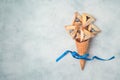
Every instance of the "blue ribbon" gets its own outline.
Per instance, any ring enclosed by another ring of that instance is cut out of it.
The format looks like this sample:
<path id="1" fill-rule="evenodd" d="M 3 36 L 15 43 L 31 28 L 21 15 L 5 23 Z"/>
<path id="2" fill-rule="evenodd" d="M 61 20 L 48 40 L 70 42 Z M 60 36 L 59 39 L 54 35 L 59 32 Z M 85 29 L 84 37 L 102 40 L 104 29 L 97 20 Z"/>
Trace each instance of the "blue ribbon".
<path id="1" fill-rule="evenodd" d="M 57 62 L 60 60 L 69 53 L 72 53 L 70 54 L 74 57 L 73 58 L 86 60 L 87 61 L 91 61 L 95 59 L 103 61 L 106 61 L 111 60 L 115 58 L 115 56 L 112 57 L 108 59 L 103 59 L 96 56 L 91 57 L 93 58 L 88 58 L 89 54 L 87 53 L 83 55 L 79 55 L 77 52 L 68 50 L 64 52 L 61 56 L 56 59 L 56 63 Z"/>

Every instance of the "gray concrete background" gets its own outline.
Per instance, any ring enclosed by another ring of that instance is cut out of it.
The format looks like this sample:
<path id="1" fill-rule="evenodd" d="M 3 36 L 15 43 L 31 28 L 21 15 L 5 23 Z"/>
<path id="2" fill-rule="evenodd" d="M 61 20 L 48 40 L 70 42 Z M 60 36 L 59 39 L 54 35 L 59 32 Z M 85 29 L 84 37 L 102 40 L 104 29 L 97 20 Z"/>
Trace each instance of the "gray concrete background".
<path id="1" fill-rule="evenodd" d="M 0 0 L 0 80 L 120 80 L 120 51 L 119 46 L 120 48 L 120 35 L 119 37 L 120 31 L 120 0 Z M 64 29 L 64 26 L 67 25 L 71 24 L 72 18 L 73 20 L 73 15 L 76 10 L 80 13 L 86 12 L 92 15 L 96 18 L 96 22 L 94 23 L 103 31 L 95 37 L 92 41 L 89 52 L 91 57 L 92 56 L 96 55 L 104 58 L 108 58 L 114 55 L 116 56 L 116 59 L 107 62 L 103 62 L 95 60 L 91 62 L 87 62 L 85 69 L 82 71 L 80 70 L 79 61 L 79 60 L 74 59 L 69 55 L 68 55 L 58 63 L 55 62 L 56 58 L 60 55 L 66 50 L 68 49 L 72 50 L 76 50 L 76 47 L 74 42 Z"/>

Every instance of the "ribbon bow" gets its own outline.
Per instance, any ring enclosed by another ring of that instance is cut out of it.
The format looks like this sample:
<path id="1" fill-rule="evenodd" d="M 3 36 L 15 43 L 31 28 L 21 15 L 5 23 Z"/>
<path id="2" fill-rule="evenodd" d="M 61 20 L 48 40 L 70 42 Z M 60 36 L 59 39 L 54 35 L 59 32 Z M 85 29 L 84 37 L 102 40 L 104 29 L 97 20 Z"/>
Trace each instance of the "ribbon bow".
<path id="1" fill-rule="evenodd" d="M 81 16 L 77 11 L 74 16 L 74 18 L 72 24 L 73 25 L 65 26 L 65 27 L 67 31 L 72 37 L 74 39 L 80 39 L 82 41 L 89 39 L 93 37 L 99 32 L 100 32 L 100 29 L 96 27 L 96 26 L 92 24 L 95 20 L 92 16 L 86 13 L 83 13 Z"/>
<path id="2" fill-rule="evenodd" d="M 82 59 L 87 61 L 91 61 L 95 59 L 102 61 L 107 61 L 111 60 L 115 58 L 115 56 L 113 56 L 108 59 L 104 59 L 97 56 L 93 56 L 92 58 L 88 58 L 89 56 L 89 54 L 87 53 L 83 55 L 79 55 L 78 53 L 74 51 L 66 50 L 63 54 L 56 59 L 56 62 L 60 61 L 61 59 L 69 53 L 71 53 L 72 57 L 78 59 Z"/>

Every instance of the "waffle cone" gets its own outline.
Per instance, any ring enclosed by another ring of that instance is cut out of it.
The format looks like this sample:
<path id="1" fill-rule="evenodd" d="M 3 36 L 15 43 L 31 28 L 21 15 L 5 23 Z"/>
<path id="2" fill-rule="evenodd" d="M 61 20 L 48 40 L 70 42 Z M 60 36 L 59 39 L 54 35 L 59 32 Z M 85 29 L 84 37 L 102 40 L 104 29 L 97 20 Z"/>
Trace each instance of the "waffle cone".
<path id="1" fill-rule="evenodd" d="M 79 55 L 83 55 L 87 53 L 88 48 L 89 44 L 89 40 L 88 40 L 81 42 L 79 41 L 81 40 L 76 40 L 76 44 L 77 50 Z M 85 60 L 82 60 L 81 58 L 80 63 L 81 69 L 83 70 L 85 66 Z"/>

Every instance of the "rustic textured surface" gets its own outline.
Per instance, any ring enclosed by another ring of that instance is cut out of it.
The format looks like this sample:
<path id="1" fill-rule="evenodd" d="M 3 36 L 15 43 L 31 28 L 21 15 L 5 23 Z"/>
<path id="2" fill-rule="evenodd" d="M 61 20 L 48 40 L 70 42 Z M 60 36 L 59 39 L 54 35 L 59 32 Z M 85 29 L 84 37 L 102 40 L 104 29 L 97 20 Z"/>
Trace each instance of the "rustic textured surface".
<path id="1" fill-rule="evenodd" d="M 4 0 L 0 0 L 0 80 L 120 80 L 120 44 L 119 42 L 120 38 L 119 33 L 120 35 L 120 19 L 119 21 L 120 15 L 120 0 L 59 0 Z M 66 24 L 70 24 L 72 21 L 73 17 L 72 17 L 75 11 L 77 11 L 80 13 L 84 12 L 88 13 L 92 15 L 96 18 L 96 22 L 94 23 L 103 31 L 95 37 L 92 41 L 90 47 L 90 57 L 94 55 L 100 56 L 101 57 L 106 58 L 110 57 L 114 55 L 116 56 L 116 59 L 111 61 L 105 62 L 98 61 L 96 60 L 91 62 L 87 62 L 84 71 L 81 71 L 80 67 L 79 66 L 79 60 L 74 59 L 69 55 L 68 55 L 58 63 L 55 62 L 56 58 L 60 55 L 67 49 L 76 50 L 76 46 L 74 40 L 72 40 L 70 36 L 65 31 L 64 27 Z"/>

